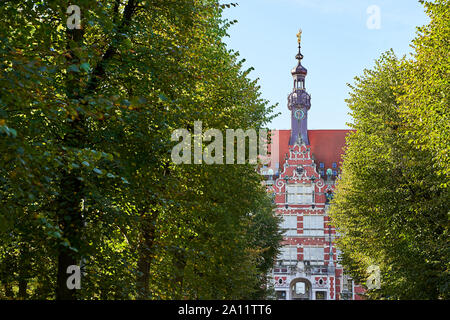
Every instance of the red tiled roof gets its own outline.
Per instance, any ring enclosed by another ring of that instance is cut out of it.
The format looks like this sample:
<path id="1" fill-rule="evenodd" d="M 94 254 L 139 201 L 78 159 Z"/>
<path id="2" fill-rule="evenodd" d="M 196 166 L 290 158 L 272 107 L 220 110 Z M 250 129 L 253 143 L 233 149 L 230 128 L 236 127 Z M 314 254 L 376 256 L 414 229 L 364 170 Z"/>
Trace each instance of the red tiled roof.
<path id="1" fill-rule="evenodd" d="M 342 159 L 343 149 L 346 144 L 346 140 L 345 138 L 352 130 L 308 130 L 308 135 L 311 146 L 311 150 L 316 160 L 318 166 L 320 162 L 324 163 L 325 170 L 332 167 L 332 163 L 336 162 L 339 168 Z"/>
<path id="2" fill-rule="evenodd" d="M 336 161 L 338 168 L 342 160 L 343 149 L 346 143 L 345 138 L 352 130 L 308 130 L 308 135 L 312 153 L 314 155 L 317 166 L 319 166 L 320 162 L 323 162 L 325 170 L 332 167 L 332 163 Z M 285 157 L 289 150 L 289 141 L 291 130 L 272 130 L 273 133 L 278 134 L 279 138 L 278 154 L 279 158 L 279 166 L 281 169 L 285 161 Z M 276 164 L 272 162 L 271 167 L 275 169 Z M 273 156 L 275 150 L 271 151 Z"/>

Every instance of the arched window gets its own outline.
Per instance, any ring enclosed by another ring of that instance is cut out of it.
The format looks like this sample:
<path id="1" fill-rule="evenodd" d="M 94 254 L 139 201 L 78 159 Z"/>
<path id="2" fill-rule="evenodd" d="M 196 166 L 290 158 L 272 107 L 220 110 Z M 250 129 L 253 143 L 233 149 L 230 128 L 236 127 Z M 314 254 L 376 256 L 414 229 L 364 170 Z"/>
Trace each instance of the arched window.
<path id="1" fill-rule="evenodd" d="M 305 89 L 304 83 L 304 79 L 300 79 L 298 80 L 294 80 L 294 87 L 295 89 L 299 89 L 301 90 Z"/>
<path id="2" fill-rule="evenodd" d="M 306 279 L 293 279 L 295 280 L 291 281 L 290 286 L 291 296 L 292 300 L 307 300 L 311 299 L 311 283 Z"/>

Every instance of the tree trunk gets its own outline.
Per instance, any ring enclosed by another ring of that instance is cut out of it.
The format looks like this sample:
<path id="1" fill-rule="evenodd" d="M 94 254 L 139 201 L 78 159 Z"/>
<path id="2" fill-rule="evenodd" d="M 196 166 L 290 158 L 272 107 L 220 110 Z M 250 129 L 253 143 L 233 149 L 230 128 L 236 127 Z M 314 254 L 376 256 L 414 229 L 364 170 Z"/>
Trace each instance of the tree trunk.
<path id="1" fill-rule="evenodd" d="M 77 171 L 73 171 L 69 172 L 64 170 L 62 176 L 60 187 L 60 195 L 57 202 L 57 215 L 58 221 L 63 232 L 63 236 L 69 240 L 71 246 L 78 249 L 81 244 L 81 234 L 83 227 L 83 223 L 81 202 L 84 197 L 83 192 L 83 184 L 79 179 L 81 172 Z M 68 98 L 73 99 L 79 99 L 84 95 L 94 95 L 99 85 L 99 82 L 105 74 L 105 64 L 114 56 L 116 43 L 112 42 L 92 73 L 84 93 L 83 94 L 78 77 L 69 77 L 75 73 L 67 69 L 66 93 Z M 77 265 L 81 259 L 81 255 L 70 249 L 66 246 L 59 244 L 58 249 L 58 261 L 57 274 L 56 299 L 62 299 L 67 300 L 76 298 L 76 291 L 67 289 L 67 268 L 71 265 Z M 71 120 L 68 131 L 63 140 L 62 145 L 80 149 L 86 147 L 88 143 L 85 119 L 83 114 L 79 114 L 77 119 L 67 119 Z M 74 29 L 67 31 L 68 38 L 67 45 L 69 64 L 80 64 L 79 59 L 70 44 L 75 43 L 81 46 L 83 39 L 83 29 Z M 115 38 L 121 37 L 121 35 L 131 22 L 136 9 L 136 0 L 128 0 Z"/>
<path id="2" fill-rule="evenodd" d="M 78 179 L 82 176 L 80 170 L 69 171 L 63 168 L 60 183 L 60 194 L 57 200 L 57 218 L 59 226 L 62 231 L 62 237 L 68 239 L 70 246 L 77 249 L 81 246 L 80 238 L 83 224 L 82 221 L 81 202 L 83 198 L 83 183 Z M 72 265 L 77 265 L 80 258 L 76 252 L 61 243 L 58 243 L 58 257 L 56 293 L 56 299 L 67 300 L 72 300 L 76 298 L 75 289 L 70 290 L 67 286 L 67 268 Z M 85 119 L 83 115 L 79 114 L 77 118 L 67 119 L 69 124 L 67 131 L 62 142 L 63 146 L 82 149 L 86 143 Z M 68 65 L 81 63 L 72 45 L 76 44 L 81 47 L 83 39 L 83 29 L 74 29 L 72 30 L 67 30 L 67 37 Z M 66 90 L 67 97 L 70 99 L 79 99 L 81 96 L 81 88 L 77 78 L 78 74 L 68 69 L 67 71 Z"/>
<path id="3" fill-rule="evenodd" d="M 83 186 L 80 180 L 77 179 L 76 174 L 72 173 L 66 173 L 61 183 L 61 195 L 58 202 L 60 206 L 57 214 L 64 237 L 70 241 L 70 245 L 75 248 L 80 248 L 81 242 L 81 234 L 83 226 L 83 222 L 81 208 L 82 190 Z M 56 299 L 68 300 L 72 300 L 76 298 L 76 294 L 75 289 L 70 290 L 67 286 L 67 279 L 70 275 L 67 272 L 67 268 L 72 265 L 78 265 L 81 258 L 76 252 L 64 245 L 59 244 L 58 249 L 58 259 L 57 280 Z"/>
<path id="4" fill-rule="evenodd" d="M 150 269 L 152 258 L 153 248 L 155 243 L 156 233 L 155 235 L 156 227 L 157 213 L 155 210 L 152 215 L 142 218 L 143 220 L 141 224 L 141 237 L 138 250 L 138 268 L 139 274 L 137 278 L 138 299 L 148 299 L 150 295 L 149 287 L 150 277 Z"/>
<path id="5" fill-rule="evenodd" d="M 177 250 L 174 255 L 174 263 L 176 275 L 174 279 L 175 284 L 175 288 L 177 288 L 174 299 L 179 300 L 184 299 L 183 292 L 184 270 L 186 266 L 187 262 L 187 257 L 185 252 L 181 250 Z"/>
<path id="6" fill-rule="evenodd" d="M 22 242 L 20 245 L 20 253 L 18 269 L 19 274 L 18 287 L 19 288 L 18 293 L 18 297 L 21 299 L 27 299 L 27 292 L 28 280 L 30 275 L 30 271 L 32 267 L 31 264 L 31 260 L 30 253 L 27 242 Z M 31 241 L 26 238 L 23 239 L 26 241 Z"/>
<path id="7" fill-rule="evenodd" d="M 18 293 L 18 297 L 22 299 L 26 299 L 27 297 L 27 289 L 28 283 L 26 279 L 20 279 L 18 285 L 19 289 Z"/>

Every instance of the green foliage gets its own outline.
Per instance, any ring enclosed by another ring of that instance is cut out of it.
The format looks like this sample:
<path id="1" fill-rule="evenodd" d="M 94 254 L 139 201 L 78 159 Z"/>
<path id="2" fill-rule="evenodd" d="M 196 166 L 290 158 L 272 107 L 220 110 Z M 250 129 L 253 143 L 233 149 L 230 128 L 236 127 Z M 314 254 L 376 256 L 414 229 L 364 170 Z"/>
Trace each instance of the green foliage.
<path id="1" fill-rule="evenodd" d="M 258 83 L 247 78 L 249 70 L 243 70 L 237 54 L 230 52 L 222 41 L 231 22 L 221 19 L 223 7 L 217 1 L 183 0 L 76 1 L 81 10 L 82 30 L 67 30 L 67 1 L 40 1 L 23 0 L 1 3 L 0 40 L 0 262 L 0 298 L 69 299 L 201 299 L 264 298 L 265 275 L 273 262 L 280 239 L 271 205 L 253 165 L 223 166 L 191 165 L 176 166 L 171 162 L 170 152 L 175 143 L 170 140 L 172 131 L 179 128 L 192 129 L 194 121 L 203 121 L 203 128 L 225 128 L 260 129 L 270 121 L 273 108 L 260 98 Z M 83 265 L 82 290 L 69 292 L 65 286 L 66 267 L 72 264 Z"/>
<path id="2" fill-rule="evenodd" d="M 382 55 L 372 70 L 364 70 L 363 76 L 357 77 L 347 102 L 352 112 L 354 132 L 347 138 L 348 146 L 344 159 L 341 179 L 339 181 L 330 214 L 341 235 L 338 244 L 342 251 L 342 264 L 361 285 L 368 279 L 367 268 L 372 265 L 379 265 L 381 272 L 381 289 L 367 290 L 367 297 L 374 299 L 449 299 L 449 265 L 450 257 L 448 237 L 449 195 L 448 159 L 449 129 L 448 71 L 450 66 L 448 52 L 449 27 L 448 22 L 449 7 L 448 0 L 425 4 L 432 21 L 429 25 L 419 29 L 419 37 L 414 41 L 416 53 L 413 60 L 397 59 L 392 51 Z"/>
<path id="3" fill-rule="evenodd" d="M 446 0 L 439 0 L 432 2 L 420 1 L 425 4 L 427 14 L 432 18 L 430 24 L 418 29 L 418 37 L 412 42 L 415 49 L 414 60 L 404 65 L 405 71 L 403 78 L 402 88 L 405 94 L 399 98 L 402 116 L 408 124 L 407 133 L 412 144 L 419 149 L 430 151 L 433 155 L 436 170 L 443 175 L 444 183 L 448 183 L 450 175 L 450 99 L 449 95 L 450 89 L 450 45 L 449 41 L 450 29 L 450 2 Z"/>

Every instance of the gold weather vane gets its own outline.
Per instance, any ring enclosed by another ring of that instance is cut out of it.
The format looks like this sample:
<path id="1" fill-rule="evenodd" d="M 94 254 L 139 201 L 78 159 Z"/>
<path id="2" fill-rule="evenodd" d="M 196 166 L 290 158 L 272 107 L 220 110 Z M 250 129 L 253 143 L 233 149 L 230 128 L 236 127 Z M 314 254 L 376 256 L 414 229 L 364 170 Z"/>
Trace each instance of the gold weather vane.
<path id="1" fill-rule="evenodd" d="M 299 31 L 297 35 L 299 45 L 301 43 L 302 29 L 299 29 Z"/>

